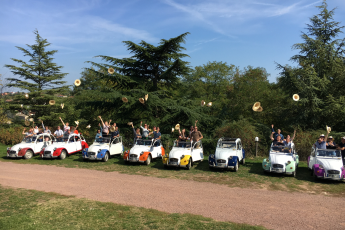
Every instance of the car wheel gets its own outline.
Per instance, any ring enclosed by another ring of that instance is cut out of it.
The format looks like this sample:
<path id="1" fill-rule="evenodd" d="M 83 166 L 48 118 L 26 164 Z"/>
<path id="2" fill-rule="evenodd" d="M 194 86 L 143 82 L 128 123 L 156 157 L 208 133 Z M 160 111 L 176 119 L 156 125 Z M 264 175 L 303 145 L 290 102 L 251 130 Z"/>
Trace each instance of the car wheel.
<path id="1" fill-rule="evenodd" d="M 242 161 L 242 165 L 245 165 L 245 158 L 243 158 Z"/>
<path id="2" fill-rule="evenodd" d="M 27 150 L 24 156 L 24 159 L 31 159 L 33 156 L 33 152 L 31 150 Z"/>
<path id="3" fill-rule="evenodd" d="M 149 165 L 150 164 L 152 159 L 150 154 L 149 154 L 146 161 L 145 162 L 146 165 Z"/>
<path id="4" fill-rule="evenodd" d="M 237 172 L 239 167 L 239 164 L 237 160 L 236 165 L 234 169 L 235 172 Z"/>
<path id="5" fill-rule="evenodd" d="M 318 180 L 318 178 L 316 174 L 315 173 L 314 168 L 312 171 L 312 174 L 315 180 Z"/>
<path id="6" fill-rule="evenodd" d="M 164 168 L 167 169 L 169 167 L 165 164 L 164 163 Z"/>
<path id="7" fill-rule="evenodd" d="M 109 153 L 105 153 L 105 155 L 102 159 L 103 162 L 107 162 L 109 158 Z"/>
<path id="8" fill-rule="evenodd" d="M 188 163 L 186 167 L 187 170 L 191 170 L 190 169 L 192 165 L 192 161 L 191 158 L 190 158 Z"/>
<path id="9" fill-rule="evenodd" d="M 59 157 L 61 160 L 65 159 L 67 155 L 67 152 L 64 150 L 62 150 Z"/>

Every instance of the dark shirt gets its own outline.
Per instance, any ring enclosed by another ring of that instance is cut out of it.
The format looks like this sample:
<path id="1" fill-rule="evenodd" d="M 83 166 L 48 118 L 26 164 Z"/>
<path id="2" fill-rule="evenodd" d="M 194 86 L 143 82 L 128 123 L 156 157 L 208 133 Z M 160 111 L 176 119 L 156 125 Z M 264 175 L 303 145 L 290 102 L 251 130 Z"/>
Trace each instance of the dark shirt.
<path id="1" fill-rule="evenodd" d="M 193 142 L 195 142 L 202 137 L 202 135 L 200 131 L 193 131 L 191 134 L 191 135 Z"/>
<path id="2" fill-rule="evenodd" d="M 119 131 L 113 131 L 115 132 L 111 132 L 111 138 L 117 137 L 119 135 Z"/>
<path id="3" fill-rule="evenodd" d="M 161 135 L 161 133 L 156 131 L 153 132 L 154 138 L 155 139 L 156 139 L 160 137 Z"/>
<path id="4" fill-rule="evenodd" d="M 179 135 L 179 140 L 182 141 L 183 141 L 187 140 L 188 136 L 185 132 L 184 134 L 181 133 L 180 137 Z"/>
<path id="5" fill-rule="evenodd" d="M 279 142 L 276 140 L 274 140 L 273 143 L 274 146 L 284 146 L 284 143 L 283 142 Z"/>
<path id="6" fill-rule="evenodd" d="M 327 149 L 336 149 L 336 143 L 334 142 L 332 142 L 334 146 L 329 146 L 329 144 L 327 145 L 326 146 Z M 328 143 L 328 142 L 327 141 L 327 143 Z"/>
<path id="7" fill-rule="evenodd" d="M 284 140 L 284 138 L 283 134 L 279 134 L 275 132 L 274 128 L 272 128 L 272 132 L 274 132 L 273 136 L 274 138 L 274 140 L 276 140 L 278 135 L 282 136 L 281 137 L 281 140 Z"/>

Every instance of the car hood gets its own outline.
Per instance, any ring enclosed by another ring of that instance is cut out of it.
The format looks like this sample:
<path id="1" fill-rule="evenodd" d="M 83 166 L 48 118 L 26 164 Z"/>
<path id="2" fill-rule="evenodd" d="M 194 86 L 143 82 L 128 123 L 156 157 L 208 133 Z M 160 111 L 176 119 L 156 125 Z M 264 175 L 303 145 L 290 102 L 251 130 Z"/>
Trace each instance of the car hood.
<path id="1" fill-rule="evenodd" d="M 11 147 L 11 151 L 12 150 L 18 151 L 19 148 L 23 149 L 24 148 L 31 148 L 33 147 L 35 143 L 19 143 Z"/>
<path id="2" fill-rule="evenodd" d="M 226 159 L 230 156 L 234 156 L 238 154 L 237 153 L 236 149 L 230 148 L 217 148 L 215 154 L 215 159 Z"/>
<path id="3" fill-rule="evenodd" d="M 317 164 L 318 164 L 322 165 L 325 169 L 330 170 L 340 170 L 343 165 L 342 159 L 339 157 L 335 158 L 317 158 Z"/>
<path id="4" fill-rule="evenodd" d="M 132 147 L 130 151 L 130 154 L 135 154 L 140 155 L 141 152 L 150 152 L 151 147 L 149 146 L 136 145 Z"/>
<path id="5" fill-rule="evenodd" d="M 183 155 L 191 155 L 191 148 L 174 148 L 170 151 L 169 156 L 169 158 L 179 158 Z"/>
<path id="6" fill-rule="evenodd" d="M 286 162 L 290 161 L 294 161 L 294 159 L 292 155 L 281 153 L 282 154 L 277 153 L 279 154 L 272 154 L 271 152 L 270 157 L 271 164 L 281 164 L 285 166 Z"/>
<path id="7" fill-rule="evenodd" d="M 92 144 L 90 147 L 89 145 L 88 151 L 91 152 L 98 152 L 98 150 L 103 149 L 109 149 L 109 144 L 103 143 L 104 144 L 97 143 Z"/>

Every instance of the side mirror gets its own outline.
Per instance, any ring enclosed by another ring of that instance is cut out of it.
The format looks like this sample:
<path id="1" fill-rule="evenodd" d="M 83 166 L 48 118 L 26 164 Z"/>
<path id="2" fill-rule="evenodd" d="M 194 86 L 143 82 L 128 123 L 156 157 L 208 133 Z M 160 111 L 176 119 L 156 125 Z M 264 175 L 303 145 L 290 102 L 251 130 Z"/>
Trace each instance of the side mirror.
<path id="1" fill-rule="evenodd" d="M 133 144 L 131 143 L 129 143 L 129 146 L 133 146 Z"/>

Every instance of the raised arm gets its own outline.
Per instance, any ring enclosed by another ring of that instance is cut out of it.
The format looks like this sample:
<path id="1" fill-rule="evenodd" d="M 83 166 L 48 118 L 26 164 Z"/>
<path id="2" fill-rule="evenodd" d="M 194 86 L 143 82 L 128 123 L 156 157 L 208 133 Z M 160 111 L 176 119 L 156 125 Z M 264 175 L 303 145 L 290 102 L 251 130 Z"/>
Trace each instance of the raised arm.
<path id="1" fill-rule="evenodd" d="M 273 142 L 274 140 L 273 136 L 274 132 L 271 132 L 270 138 Z"/>
<path id="2" fill-rule="evenodd" d="M 65 126 L 65 124 L 62 119 L 63 118 L 59 117 L 63 125 Z"/>
<path id="3" fill-rule="evenodd" d="M 44 131 L 45 129 L 43 122 L 42 120 L 42 127 Z"/>
<path id="4" fill-rule="evenodd" d="M 296 134 L 296 130 L 294 130 L 294 133 L 292 139 L 291 137 L 291 141 L 292 143 L 294 139 Z"/>
<path id="5" fill-rule="evenodd" d="M 329 133 L 328 129 L 327 132 L 325 139 L 325 142 L 327 142 Z"/>
<path id="6" fill-rule="evenodd" d="M 104 126 L 104 123 L 101 117 L 102 116 L 97 116 L 99 117 L 101 121 L 103 126 Z"/>
<path id="7" fill-rule="evenodd" d="M 198 126 L 197 125 L 198 120 L 195 121 L 195 126 L 194 127 Z"/>
<path id="8" fill-rule="evenodd" d="M 271 128 L 272 132 L 275 133 L 274 126 L 272 123 Z"/>
<path id="9" fill-rule="evenodd" d="M 25 132 L 26 128 L 24 128 L 22 134 L 25 135 L 26 133 Z"/>

